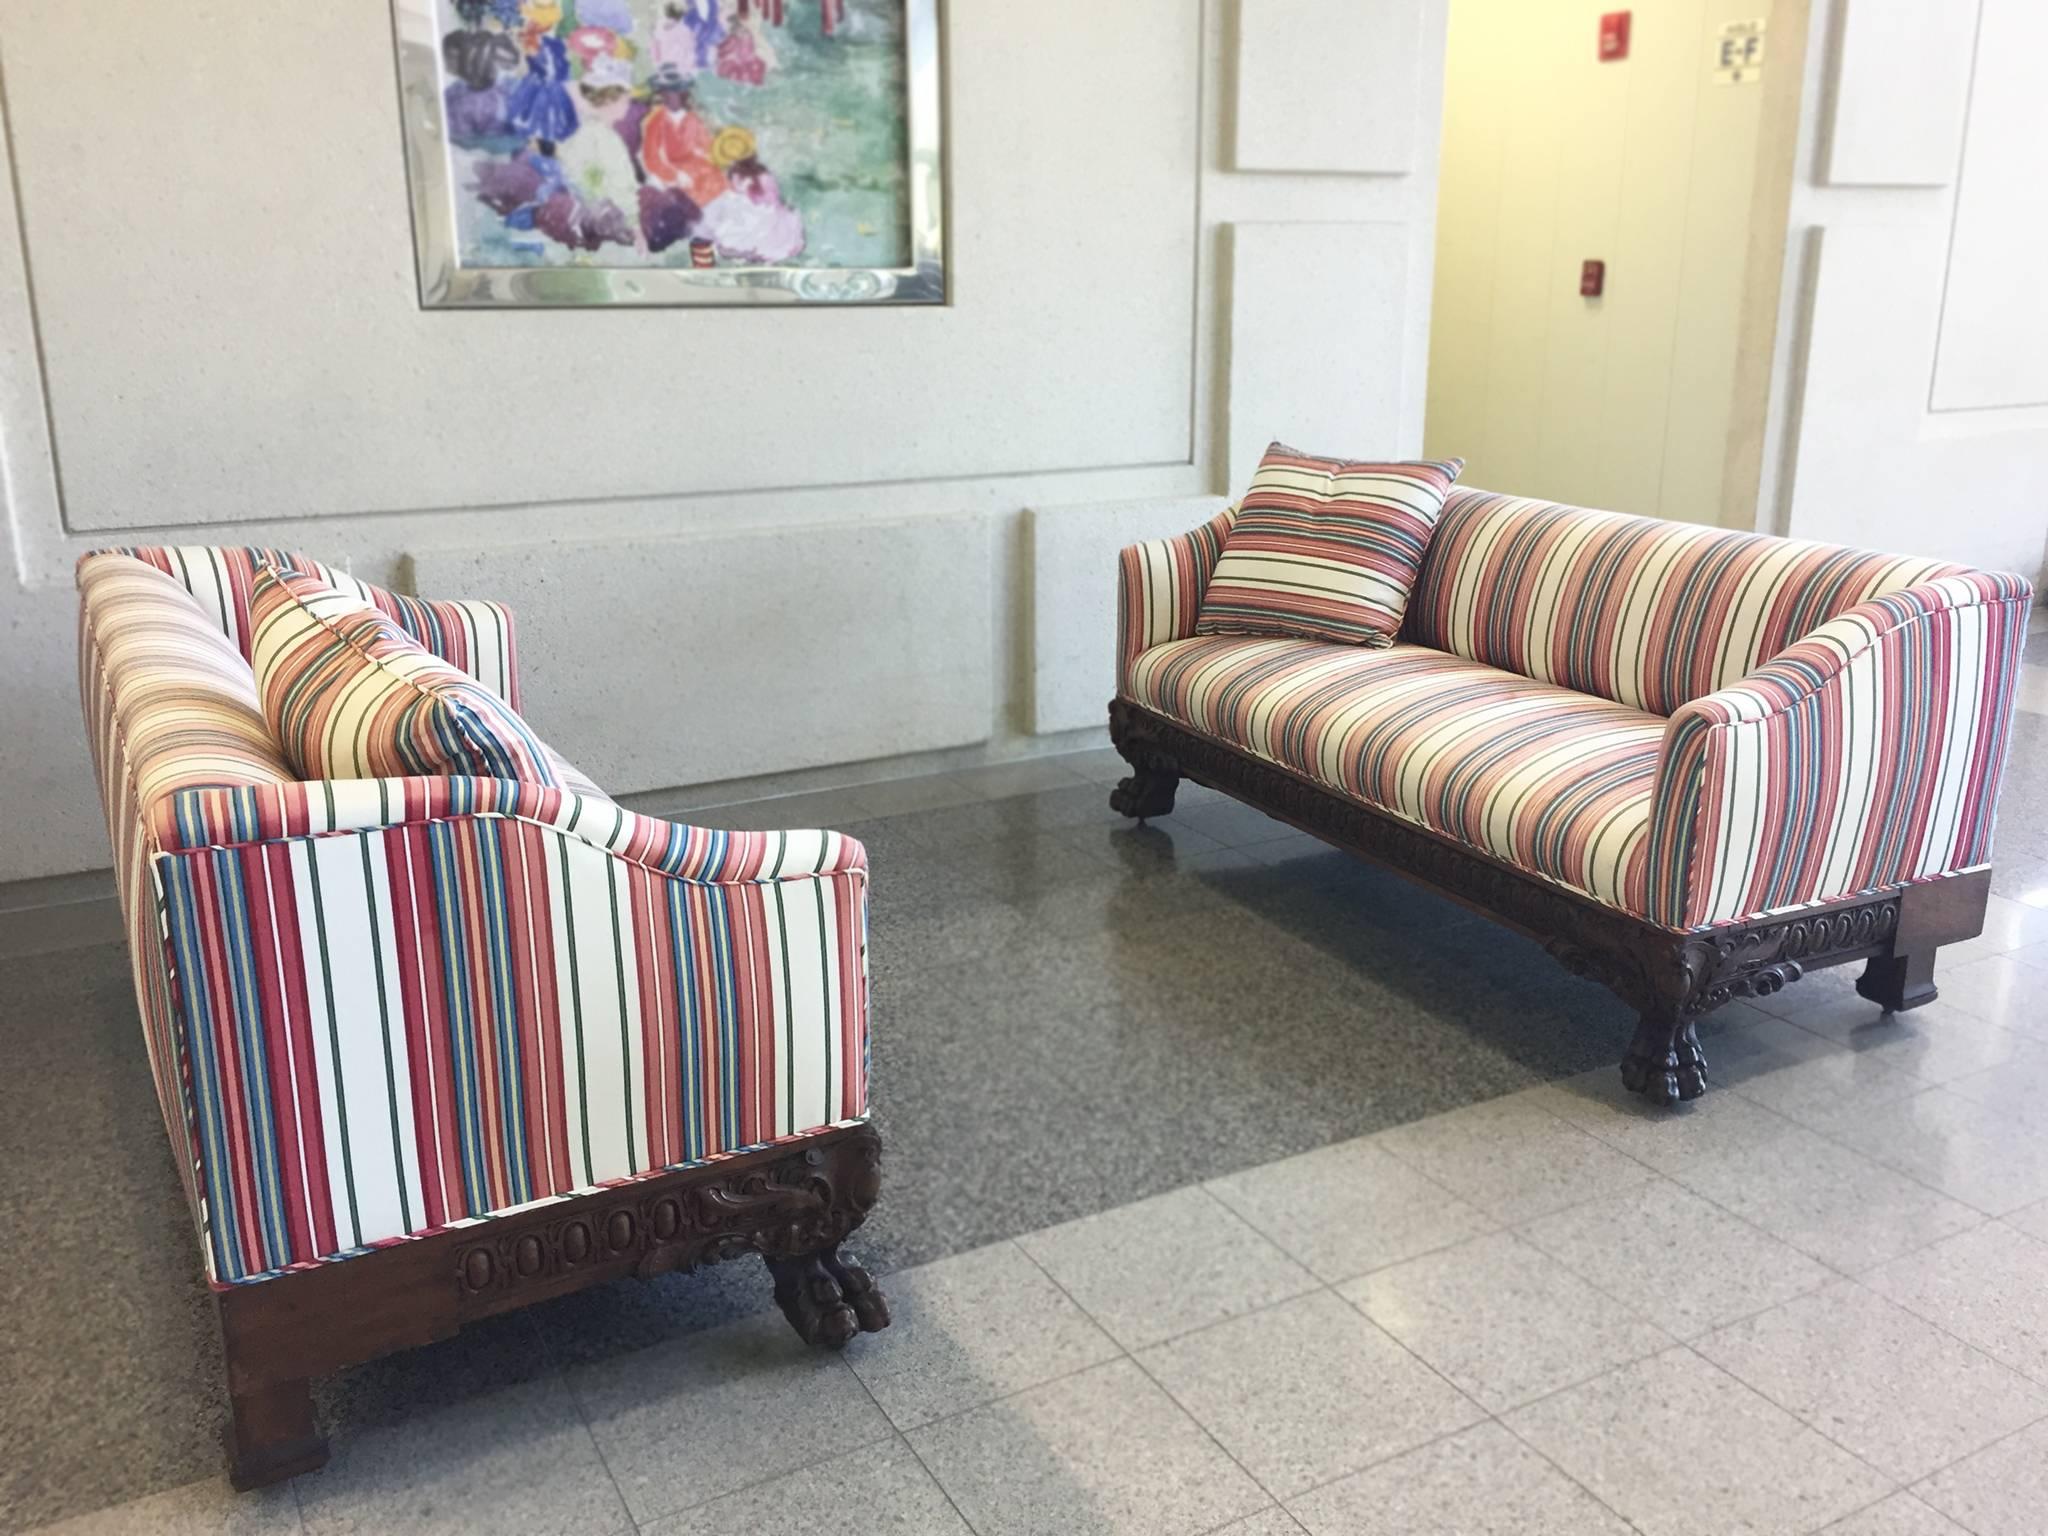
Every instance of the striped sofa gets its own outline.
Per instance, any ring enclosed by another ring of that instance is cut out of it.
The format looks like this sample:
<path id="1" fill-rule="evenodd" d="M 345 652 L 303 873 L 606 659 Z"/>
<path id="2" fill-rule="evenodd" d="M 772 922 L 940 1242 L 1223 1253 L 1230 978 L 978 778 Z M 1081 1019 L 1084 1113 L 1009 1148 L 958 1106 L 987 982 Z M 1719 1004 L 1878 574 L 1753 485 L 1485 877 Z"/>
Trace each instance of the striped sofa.
<path id="1" fill-rule="evenodd" d="M 313 575 L 378 607 L 424 646 L 517 707 L 514 631 L 502 606 L 402 598 L 285 551 L 162 547 L 94 553 L 79 562 L 81 695 L 107 816 L 149 1063 L 221 1316 L 231 1403 L 231 1473 L 245 1487 L 318 1465 L 326 1451 L 313 1423 L 308 1378 L 384 1352 L 446 1336 L 467 1320 L 629 1273 L 644 1275 L 753 1251 L 768 1259 L 778 1299 L 805 1338 L 837 1345 L 888 1320 L 872 1281 L 838 1249 L 877 1198 L 879 1145 L 867 1125 L 866 858 L 860 843 L 829 831 L 725 833 L 627 812 L 549 749 L 556 787 L 488 778 L 297 781 L 266 726 L 249 660 L 249 591 L 259 560 Z"/>
<path id="2" fill-rule="evenodd" d="M 1196 635 L 1196 616 L 1235 509 L 1184 535 L 1132 546 L 1121 553 L 1118 682 L 1111 732 L 1133 769 L 1112 800 L 1136 817 L 1169 812 L 1180 775 L 1210 784 L 1538 936 L 1565 965 L 1607 984 L 1642 1013 L 1622 1068 L 1629 1087 L 1665 1102 L 1699 1096 L 1707 1076 L 1693 1021 L 1723 1001 L 1773 991 L 1812 966 L 1867 959 L 1857 990 L 1888 1010 L 1930 1001 L 1935 947 L 1978 933 L 1987 902 L 1993 824 L 2031 595 L 2025 580 L 1942 563 L 1634 517 L 1460 488 L 1452 491 L 1426 552 L 1398 641 L 1385 650 L 1301 640 Z"/>

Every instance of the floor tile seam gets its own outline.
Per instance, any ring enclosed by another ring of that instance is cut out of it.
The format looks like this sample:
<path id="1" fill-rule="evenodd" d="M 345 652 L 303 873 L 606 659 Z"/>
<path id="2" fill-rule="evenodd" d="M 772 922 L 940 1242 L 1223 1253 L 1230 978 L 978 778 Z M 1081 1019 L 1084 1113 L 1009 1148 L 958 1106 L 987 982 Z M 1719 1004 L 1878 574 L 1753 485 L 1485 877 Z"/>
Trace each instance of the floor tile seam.
<path id="1" fill-rule="evenodd" d="M 1519 1096 L 1526 1096 L 1579 1074 L 1568 1074 L 1566 1078 L 1547 1079 L 1509 1090 L 1490 1099 L 1480 1100 L 1397 1126 L 1388 1127 L 1371 1135 L 1380 1136 L 1392 1131 L 1403 1130 Z M 1604 1148 L 1619 1155 L 1656 1178 L 1676 1182 L 1625 1149 L 1596 1136 L 1593 1132 L 1566 1118 L 1534 1098 L 1524 1098 L 1530 1107 L 1572 1132 L 1596 1141 Z M 1503 1221 L 1484 1207 L 1477 1205 L 1470 1197 L 1451 1192 L 1461 1202 L 1477 1210 L 1503 1230 L 1515 1224 Z M 1382 1148 L 1415 1173 L 1427 1179 L 1429 1175 L 1421 1166 L 1402 1154 L 1397 1147 L 1389 1145 Z M 1545 1211 L 1523 1220 L 1538 1220 L 1566 1209 L 1572 1209 L 1586 1201 L 1573 1201 L 1552 1211 Z M 1610 1196 L 1616 1191 L 1602 1192 Z M 1588 1199 L 1602 1198 L 1598 1194 Z"/>
<path id="2" fill-rule="evenodd" d="M 830 1462 L 874 1448 L 893 1438 L 902 1438 L 901 1433 L 890 1424 L 885 1432 L 843 1447 L 829 1454 L 786 1466 L 708 1496 L 656 1512 L 641 1520 L 633 1515 L 631 1505 L 621 1494 L 630 1527 L 636 1529 L 696 1512 L 722 1500 L 738 1496 L 783 1479 L 813 1470 Z"/>
<path id="3" fill-rule="evenodd" d="M 1111 1331 L 1071 1295 L 1037 1260 L 1024 1249 L 1019 1238 L 1011 1237 L 894 1273 L 906 1277 L 954 1258 L 962 1258 L 1000 1247 L 1013 1250 L 1034 1269 L 1099 1333 L 1115 1353 L 966 1405 L 918 1419 L 914 1424 L 900 1425 L 877 1400 L 885 1418 L 905 1437 L 928 1428 L 970 1415 L 981 1410 L 1130 1357 L 1131 1353 Z M 866 1390 L 868 1385 L 856 1369 L 854 1374 Z"/>
<path id="4" fill-rule="evenodd" d="M 1884 1171 L 1897 1174 L 1962 1208 L 1978 1219 L 1972 1224 L 1924 1242 L 1920 1242 L 1859 1269 L 1850 1269 L 1814 1254 L 1787 1239 L 1769 1231 L 1731 1208 L 1708 1192 L 1687 1182 L 1678 1175 L 1661 1175 L 1668 1181 L 1712 1206 L 1719 1212 L 1751 1227 L 1776 1242 L 1783 1244 L 1841 1279 L 1856 1279 L 1861 1274 L 1908 1256 L 1918 1253 L 2000 1218 L 1990 1217 L 1947 1194 L 1873 1159 L 1858 1149 L 1841 1143 L 1788 1117 L 1778 1115 L 1793 1127 L 1829 1141 L 1841 1149 Z M 1773 1115 L 1777 1112 L 1752 1100 L 1746 1100 L 1755 1107 Z"/>
<path id="5" fill-rule="evenodd" d="M 1277 1511 L 1284 1516 L 1300 1530 L 1299 1523 L 1285 1505 L 1275 1501 L 1264 1509 L 1253 1511 L 1248 1514 L 1230 1517 L 1219 1524 L 1204 1528 L 1201 1532 L 1191 1533 L 1191 1536 L 1215 1536 L 1246 1520 Z"/>
<path id="6" fill-rule="evenodd" d="M 1183 1404 L 1140 1359 L 1137 1352 L 1124 1349 L 1121 1358 L 1130 1362 L 1201 1434 L 1267 1498 L 1276 1504 L 1280 1502 L 1272 1490 L 1223 1445 L 1203 1421 Z M 1088 1311 L 1019 1241 L 1016 1245 L 1028 1261 L 1032 1263 L 1061 1294 L 1122 1350 L 1123 1345 L 1101 1320 Z M 1232 1516 L 1213 1529 L 1221 1529 L 1243 1516 Z M 1105 1361 L 1098 1364 L 1109 1365 L 1115 1361 Z"/>
<path id="7" fill-rule="evenodd" d="M 1908 1078 L 1924 1087 L 1945 1087 L 1950 1083 L 1981 1072 L 1996 1070 L 2005 1061 L 1995 1062 L 1944 1078 L 1930 1078 L 1915 1070 L 1900 1067 L 1873 1055 L 1876 1064 L 1892 1072 Z M 1779 1022 L 1790 1025 L 1813 1037 L 1829 1043 L 1853 1055 L 1864 1054 L 1849 1042 L 1827 1034 L 1803 1022 L 1798 1017 L 1772 1016 Z M 2000 1025 L 1965 1015 L 1984 1027 L 2009 1037 L 2017 1043 L 2027 1039 Z M 1887 1013 L 1880 1015 L 1878 1023 L 1898 1015 Z M 1903 1093 L 1900 1098 L 1916 1096 Z"/>
<path id="8" fill-rule="evenodd" d="M 1008 790 L 997 793 L 976 791 L 982 798 L 974 803 L 1000 803 L 1005 800 L 1036 794 L 1061 791 L 1081 787 L 1109 788 L 1071 768 L 1062 768 L 1074 782 L 1037 786 L 1032 788 Z M 1050 754 L 1035 754 L 988 766 L 1013 767 L 1042 761 L 1053 762 L 1068 754 L 1054 753 Z M 960 770 L 970 773 L 975 770 Z"/>
<path id="9" fill-rule="evenodd" d="M 1948 1191 L 1914 1173 L 1860 1147 L 1825 1129 L 1795 1120 L 1802 1129 L 1875 1166 L 1897 1175 L 1977 1215 L 1983 1220 L 1998 1220 L 2003 1213 L 1992 1211 Z M 1895 1099 L 1878 1100 L 1872 1107 L 1885 1107 L 1935 1093 L 1948 1094 L 1959 1102 L 1982 1110 L 1989 1107 L 1950 1092 L 1944 1085 L 1916 1081 L 1916 1089 Z M 1738 1086 L 1731 1086 L 1721 1091 L 1734 1092 L 1758 1107 L 1769 1108 L 1747 1094 Z"/>
<path id="10" fill-rule="evenodd" d="M 1403 1160 L 1395 1159 L 1405 1171 L 1449 1202 L 1469 1212 L 1483 1224 L 1484 1230 L 1466 1234 L 1342 1276 L 1324 1276 L 1303 1256 L 1293 1251 L 1280 1237 L 1260 1226 L 1257 1220 L 1234 1207 L 1213 1189 L 1213 1185 L 1260 1176 L 1285 1164 L 1359 1142 L 1372 1144 L 1385 1130 L 1345 1138 L 1241 1170 L 1207 1179 L 1195 1184 L 1253 1230 L 1326 1286 L 1344 1285 L 1404 1263 L 1431 1256 L 1482 1237 L 1511 1230 L 1511 1224 L 1501 1222 L 1439 1182 Z"/>
<path id="11" fill-rule="evenodd" d="M 1909 1487 L 1910 1481 L 1876 1466 L 1836 1438 L 1801 1416 L 1798 1412 L 1752 1384 L 1690 1344 L 1681 1345 L 1710 1368 L 1740 1388 L 1751 1393 L 1846 1456 L 1886 1484 L 1890 1493 Z"/>
<path id="12" fill-rule="evenodd" d="M 1293 1506 L 1337 1485 L 1412 1455 L 1416 1455 L 1489 1424 L 1507 1428 L 1498 1417 L 1474 1402 L 1473 1406 L 1480 1409 L 1481 1417 L 1449 1430 L 1442 1431 L 1403 1449 L 1379 1456 L 1318 1481 L 1284 1498 L 1276 1498 L 1275 1503 L 1298 1523 L 1304 1523 Z"/>
<path id="13" fill-rule="evenodd" d="M 1535 1396 L 1499 1409 L 1494 1409 L 1460 1386 L 1396 1335 L 1372 1318 L 1359 1303 L 1339 1294 L 1338 1298 L 1428 1367 L 1463 1397 L 1492 1417 L 1500 1417 L 1517 1412 L 1533 1403 L 1598 1379 L 1614 1371 L 1666 1352 L 1673 1348 L 1684 1346 L 1685 1342 L 1648 1319 L 1641 1319 L 1664 1341 L 1655 1348 L 1626 1360 L 1602 1366 L 1587 1375 L 1545 1390 Z"/>
<path id="14" fill-rule="evenodd" d="M 580 1426 L 584 1432 L 626 1519 L 626 1531 L 637 1532 L 644 1523 L 635 1516 L 631 1502 L 613 1470 L 579 1396 L 563 1372 L 562 1382 Z M 670 1517 L 665 1514 L 652 1517 L 657 1520 Z"/>
<path id="15" fill-rule="evenodd" d="M 1985 1360 L 2019 1377 L 2028 1384 L 2048 1388 L 2048 1381 L 2006 1364 L 1972 1341 L 1949 1330 L 1938 1320 L 1924 1315 L 1902 1301 L 1889 1296 L 1864 1283 L 1860 1275 L 1839 1274 L 1823 1285 L 1757 1310 L 1724 1324 L 1718 1324 L 1683 1342 L 1695 1346 L 1709 1335 L 1741 1327 L 1771 1312 L 1815 1296 L 1822 1290 L 1839 1285 L 1850 1285 L 1881 1302 L 1897 1308 L 1951 1341 L 1964 1347 Z M 1922 1248 L 1897 1256 L 1901 1258 L 1913 1257 L 1928 1250 Z M 2048 1408 L 2044 1408 L 2044 1417 L 2048 1417 Z"/>
<path id="16" fill-rule="evenodd" d="M 890 1424 L 895 1437 L 937 1489 L 958 1518 L 965 1529 L 977 1536 L 981 1536 L 979 1529 L 954 1498 L 952 1493 L 910 1439 L 908 1431 L 897 1425 L 858 1371 L 853 1371 L 855 1378 L 884 1421 Z"/>
<path id="17" fill-rule="evenodd" d="M 2022 1217 L 2038 1211 L 2048 1219 L 2048 1197 L 2040 1201 L 2030 1203 L 2004 1215 L 1992 1218 L 1994 1223 L 2033 1238 L 2037 1242 L 2048 1244 L 2048 1236 L 2029 1233 L 2017 1226 L 2015 1218 Z M 2044 1227 L 2044 1233 L 2048 1233 L 2048 1227 Z"/>
<path id="18" fill-rule="evenodd" d="M 1990 1363 L 2018 1377 L 2024 1382 L 2048 1392 L 2048 1371 L 2040 1375 L 2006 1363 L 1981 1345 L 1947 1327 L 1940 1319 L 1928 1316 L 1898 1298 L 1890 1296 L 1866 1283 L 1864 1276 L 1897 1260 L 1887 1260 L 1860 1275 L 1848 1275 L 1844 1277 L 1847 1282 L 1880 1301 L 1897 1308 Z M 1899 1255 L 1899 1259 L 1915 1257 L 1951 1238 L 1945 1238 L 1910 1253 Z M 1981 1225 L 1952 1235 L 1951 1239 L 1981 1230 Z M 2048 1403 L 2044 1403 L 2042 1418 L 2048 1418 Z"/>
<path id="19" fill-rule="evenodd" d="M 1511 1229 L 1469 1206 L 1488 1224 L 1483 1229 L 1406 1254 L 1400 1258 L 1373 1265 L 1365 1269 L 1338 1277 L 1315 1276 L 1326 1286 L 1333 1289 L 1354 1284 L 1360 1281 L 1426 1258 L 1435 1257 L 1484 1238 L 1508 1234 Z M 1295 1262 L 1309 1269 L 1305 1261 L 1295 1257 Z"/>
<path id="20" fill-rule="evenodd" d="M 1708 1334 L 1724 1328 L 1737 1326 L 1769 1311 L 1810 1295 L 1838 1281 L 1854 1279 L 1791 1245 L 1715 1205 L 1714 1210 L 1745 1225 L 1754 1234 L 1825 1271 L 1820 1280 L 1789 1295 L 1723 1321 L 1712 1322 L 1690 1333 L 1677 1333 L 1668 1322 L 1643 1310 L 1641 1304 L 1574 1266 L 1569 1260 L 1551 1251 L 1519 1228 L 1507 1229 L 1590 1288 L 1662 1332 L 1674 1343 L 1689 1345 Z M 1549 1218 L 1532 1218 L 1532 1224 Z"/>
<path id="21" fill-rule="evenodd" d="M 1905 1485 L 1903 1490 L 1922 1498 L 1918 1492 L 1943 1474 L 1952 1471 L 1961 1464 L 2048 1425 L 2048 1415 L 2044 1415 L 2003 1434 L 1961 1457 L 1952 1460 Z M 1952 1515 L 1947 1517 L 1960 1526 L 1961 1521 Z"/>
<path id="22" fill-rule="evenodd" d="M 1838 1517 L 1827 1526 L 1821 1528 L 1812 1536 L 1824 1536 L 1837 1525 L 1873 1511 L 1890 1500 L 1905 1495 L 1917 1498 L 1913 1493 L 1914 1484 L 1909 1484 L 1885 1493 L 1865 1504 Z M 1965 1531 L 1965 1536 L 1973 1536 L 1964 1528 L 1957 1526 Z"/>
<path id="23" fill-rule="evenodd" d="M 1503 1416 L 1495 1416 L 1494 1420 L 1510 1437 L 1584 1493 L 1595 1505 L 1611 1514 L 1637 1536 L 1644 1536 L 1644 1528 L 1605 1500 L 1575 1474 L 1542 1448 L 1531 1441 Z"/>
<path id="24" fill-rule="evenodd" d="M 921 1418 L 911 1424 L 897 1425 L 891 1420 L 892 1427 L 906 1438 L 975 1414 L 1026 1395 L 1131 1358 L 1119 1344 L 1117 1353 L 985 1398 L 979 1398 L 970 1404 Z"/>
<path id="25" fill-rule="evenodd" d="M 1988 1017 L 1970 1003 L 1947 993 L 1941 993 L 1937 987 L 1937 1000 L 1942 1002 L 1980 1023 L 2000 1028 L 2008 1028 L 2001 1021 Z M 1999 959 L 2009 959 L 2014 951 L 2008 950 L 1991 955 L 1982 956 L 1958 966 L 1957 970 Z M 2014 961 L 2030 970 L 2041 969 L 2024 962 Z M 2040 1039 L 2041 1037 L 2021 1035 L 2023 1039 Z M 2016 949 L 2030 946 L 2024 945 L 2013 946 Z"/>
<path id="26" fill-rule="evenodd" d="M 899 1434 L 885 1412 L 881 1421 L 888 1426 L 888 1432 L 798 1465 L 789 1466 L 719 1493 L 652 1514 L 643 1520 L 633 1514 L 633 1507 L 609 1462 L 575 1381 L 573 1372 L 557 1364 L 555 1369 L 604 1472 L 619 1498 L 630 1527 L 635 1528 L 690 1512 L 716 1500 L 750 1489 L 879 1443 L 891 1434 Z M 673 1347 L 689 1347 L 701 1335 L 683 1335 L 628 1352 L 632 1355 Z M 858 1383 L 859 1378 L 841 1353 L 833 1360 Z M 586 1362 L 580 1369 L 596 1369 L 611 1363 L 607 1361 Z M 863 1393 L 872 1399 L 864 1384 L 860 1383 Z M 739 1322 L 763 1315 L 757 1312 Z"/>
<path id="27" fill-rule="evenodd" d="M 1335 1286 L 1326 1285 L 1322 1287 L 1368 1325 L 1417 1362 L 1460 1399 L 1484 1417 L 1496 1417 L 1493 1410 L 1457 1384 L 1447 1374 L 1425 1358 L 1420 1353 L 1367 1313 L 1362 1306 L 1347 1297 Z"/>
<path id="28" fill-rule="evenodd" d="M 1184 1403 L 1137 1354 L 1128 1357 L 1141 1373 L 1189 1423 L 1265 1497 L 1275 1505 L 1282 1504 L 1279 1495 L 1227 1448 L 1207 1423 Z M 1214 1529 L 1220 1529 L 1238 1519 L 1249 1518 L 1248 1514 L 1233 1517 Z"/>
<path id="29" fill-rule="evenodd" d="M 1219 1326 L 1240 1317 L 1256 1315 L 1329 1286 L 1307 1266 L 1251 1224 L 1206 1188 L 1207 1181 L 1196 1181 L 1065 1222 L 1023 1233 L 1008 1239 L 1084 1316 L 1114 1342 L 1124 1354 L 1134 1356 L 1139 1350 L 1155 1348 Z M 1239 1224 L 1269 1246 L 1311 1282 L 1304 1290 L 1135 1346 L 1126 1344 L 1111 1327 L 1076 1298 L 1026 1246 L 1031 1240 L 1046 1236 L 1078 1221 L 1091 1221 L 1114 1216 L 1136 1206 L 1193 1192 L 1215 1206 L 1222 1217 Z"/>

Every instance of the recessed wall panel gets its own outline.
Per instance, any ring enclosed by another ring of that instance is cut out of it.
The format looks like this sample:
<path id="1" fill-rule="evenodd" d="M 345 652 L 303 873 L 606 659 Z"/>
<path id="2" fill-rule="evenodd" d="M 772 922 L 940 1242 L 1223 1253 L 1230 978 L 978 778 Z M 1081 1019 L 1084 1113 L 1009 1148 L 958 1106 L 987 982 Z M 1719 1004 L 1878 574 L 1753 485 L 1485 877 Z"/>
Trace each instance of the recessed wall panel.
<path id="1" fill-rule="evenodd" d="M 1269 442 L 1278 439 L 1309 452 L 1357 458 L 1398 456 L 1402 443 L 1404 328 L 1408 273 L 1408 229 L 1400 223 L 1248 223 L 1231 226 L 1230 277 L 1229 474 L 1232 491 L 1243 489 Z"/>
<path id="2" fill-rule="evenodd" d="M 1936 410 L 1966 410 L 2048 404 L 2048 258 L 2048 129 L 2041 117 L 2042 60 L 2048 57 L 2048 4 L 2041 0 L 1986 0 L 1944 295 L 1932 400 Z"/>
<path id="3" fill-rule="evenodd" d="M 681 786 L 965 745 L 989 737 L 993 710 L 991 561 L 987 518 L 973 514 L 890 523 L 771 529 L 661 541 L 577 542 L 414 553 L 417 588 L 431 596 L 486 596 L 510 603 L 515 613 L 524 711 L 544 738 L 615 794 Z"/>
<path id="4" fill-rule="evenodd" d="M 1412 169 L 1417 124 L 1422 0 L 1240 0 L 1238 7 L 1235 167 L 1239 170 L 1404 173 Z"/>
<path id="5" fill-rule="evenodd" d="M 1956 171 L 1979 7 L 1976 0 L 1848 0 L 1841 24 L 1824 181 L 1834 185 L 1940 186 L 1952 181 Z M 2021 7 L 2037 7 L 2040 0 L 2016 0 Z"/>

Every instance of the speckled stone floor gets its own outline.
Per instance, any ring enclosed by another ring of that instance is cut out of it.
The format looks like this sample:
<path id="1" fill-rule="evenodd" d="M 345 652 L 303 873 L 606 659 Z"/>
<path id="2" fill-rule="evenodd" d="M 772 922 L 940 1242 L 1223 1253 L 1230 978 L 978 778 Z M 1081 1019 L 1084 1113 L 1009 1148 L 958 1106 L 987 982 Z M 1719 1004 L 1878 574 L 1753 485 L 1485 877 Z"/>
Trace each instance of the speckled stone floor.
<path id="1" fill-rule="evenodd" d="M 876 1270 L 892 1271 L 1618 1059 L 1632 1020 L 1609 994 L 1559 973 L 1534 947 L 1196 785 L 1170 818 L 1137 828 L 1106 807 L 1121 761 L 1105 752 L 677 814 L 729 825 L 836 825 L 866 841 L 872 862 L 873 1100 L 887 1155 L 885 1200 L 856 1246 Z M 84 912 L 38 929 L 41 946 L 101 940 L 0 961 L 0 1057 L 14 1066 L 0 1086 L 0 1230 L 33 1235 L 0 1270 L 19 1388 L 0 1393 L 0 1531 L 192 1480 L 215 1470 L 224 1404 L 211 1317 L 140 1051 L 123 951 Z M 769 1292 L 757 1265 L 612 1287 L 471 1330 L 449 1344 L 367 1366 L 324 1384 L 324 1410 L 336 1426 L 381 1422 L 527 1378 L 550 1362 L 600 1360 L 762 1309 Z"/>
<path id="2" fill-rule="evenodd" d="M 2021 715 L 2001 826 L 2001 874 L 1986 937 L 1943 956 L 1941 1004 L 1882 1026 L 1831 972 L 1773 999 L 1781 1018 L 1732 1007 L 1708 1049 L 1723 1089 L 1690 1114 L 1646 1120 L 1611 1083 L 1632 1019 L 1609 994 L 1564 975 L 1531 944 L 1198 788 L 1165 820 L 1135 828 L 1106 810 L 1118 763 L 1107 751 L 715 809 L 636 802 L 719 825 L 841 825 L 872 850 L 876 1118 L 887 1146 L 884 1202 L 854 1246 L 891 1281 L 901 1324 L 837 1363 L 793 1353 L 756 1264 L 605 1288 L 504 1317 L 321 1384 L 336 1463 L 290 1490 L 233 1501 L 220 1480 L 221 1365 L 191 1232 L 161 1136 L 117 937 L 96 907 L 0 916 L 0 1318 L 0 1533 L 83 1515 L 74 1531 L 467 1530 L 762 1530 L 1327 1532 L 1459 1529 L 1457 1511 L 1514 1510 L 1514 1531 L 1787 1530 L 1993 1532 L 2048 1461 L 2048 1128 L 2035 1114 L 2048 1068 L 2048 717 Z M 1646 1490 L 1685 1482 L 1676 1444 L 1710 1419 L 1723 1446 L 1769 1459 L 1790 1504 L 1673 1511 Z M 817 1450 L 811 1467 L 760 1450 L 795 1437 Z"/>

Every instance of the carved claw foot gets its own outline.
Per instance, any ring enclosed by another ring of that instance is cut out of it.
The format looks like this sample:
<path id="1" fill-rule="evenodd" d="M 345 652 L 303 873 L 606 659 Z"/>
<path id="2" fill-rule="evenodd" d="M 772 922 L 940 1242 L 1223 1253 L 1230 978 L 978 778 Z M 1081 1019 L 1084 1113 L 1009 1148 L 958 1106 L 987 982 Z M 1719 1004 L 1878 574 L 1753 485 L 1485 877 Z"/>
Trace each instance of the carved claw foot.
<path id="1" fill-rule="evenodd" d="M 1168 815 L 1173 809 L 1179 774 L 1141 767 L 1130 776 L 1122 780 L 1112 792 L 1110 802 L 1112 809 L 1125 816 L 1141 819 Z"/>
<path id="2" fill-rule="evenodd" d="M 766 1261 L 774 1281 L 776 1302 L 804 1342 L 834 1349 L 844 1348 L 860 1331 L 876 1332 L 890 1324 L 886 1301 L 865 1269 L 831 1249 L 793 1259 L 770 1259 Z"/>
<path id="3" fill-rule="evenodd" d="M 1698 1099 L 1705 1091 L 1708 1079 L 1705 1058 L 1693 1026 L 1688 1020 L 1674 1036 L 1669 1025 L 1644 1019 L 1620 1067 L 1625 1088 L 1661 1105 Z"/>

